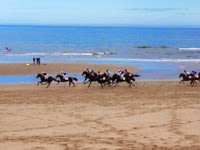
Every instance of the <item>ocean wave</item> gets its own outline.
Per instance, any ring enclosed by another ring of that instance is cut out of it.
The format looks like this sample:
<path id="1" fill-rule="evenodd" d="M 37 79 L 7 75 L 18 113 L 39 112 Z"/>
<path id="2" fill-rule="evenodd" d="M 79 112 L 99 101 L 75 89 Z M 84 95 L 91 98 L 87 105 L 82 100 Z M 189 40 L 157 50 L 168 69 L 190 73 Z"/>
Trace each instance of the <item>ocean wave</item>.
<path id="1" fill-rule="evenodd" d="M 187 51 L 200 51 L 200 48 L 178 48 L 178 50 Z"/>
<path id="2" fill-rule="evenodd" d="M 136 59 L 122 58 L 101 58 L 103 61 L 103 59 L 106 60 L 121 61 L 132 61 L 135 62 L 133 61 L 138 62 L 200 62 L 200 59 Z"/>
<path id="3" fill-rule="evenodd" d="M 37 53 L 4 53 L 0 54 L 0 55 L 7 56 L 48 56 L 46 55 L 51 56 L 88 56 L 103 55 L 110 55 L 115 53 L 109 52 L 96 52 L 80 53 L 74 53 L 58 52 L 51 53 L 45 52 L 39 52 Z"/>

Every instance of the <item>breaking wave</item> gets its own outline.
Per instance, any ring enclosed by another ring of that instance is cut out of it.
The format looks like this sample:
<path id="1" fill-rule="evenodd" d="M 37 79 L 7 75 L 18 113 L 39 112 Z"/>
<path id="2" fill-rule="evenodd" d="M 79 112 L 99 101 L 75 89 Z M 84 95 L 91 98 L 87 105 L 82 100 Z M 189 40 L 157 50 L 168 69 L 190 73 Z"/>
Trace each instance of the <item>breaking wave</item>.
<path id="1" fill-rule="evenodd" d="M 0 54 L 0 55 L 7 56 L 88 56 L 103 55 L 110 55 L 115 53 L 109 52 L 96 52 L 80 53 L 74 53 L 58 52 L 52 52 L 54 53 L 48 52 L 38 52 L 34 53 L 4 53 Z"/>

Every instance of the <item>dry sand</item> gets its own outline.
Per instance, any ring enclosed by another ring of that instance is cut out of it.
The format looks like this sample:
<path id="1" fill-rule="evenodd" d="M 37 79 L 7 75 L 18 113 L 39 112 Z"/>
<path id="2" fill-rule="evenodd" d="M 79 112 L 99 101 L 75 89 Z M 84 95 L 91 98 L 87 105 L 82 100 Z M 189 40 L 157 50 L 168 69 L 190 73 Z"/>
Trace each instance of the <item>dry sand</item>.
<path id="1" fill-rule="evenodd" d="M 167 149 L 200 150 L 200 86 L 191 87 L 187 84 L 182 85 L 175 82 L 139 82 L 135 87 L 129 88 L 127 84 L 122 84 L 118 87 L 112 88 L 107 87 L 101 90 L 99 84 L 93 84 L 91 88 L 88 88 L 84 85 L 80 83 L 75 88 L 63 87 L 65 85 L 52 85 L 48 89 L 43 86 L 29 85 L 12 85 L 0 86 L 0 150 L 66 150 L 70 149 L 74 150 L 78 149 L 107 150 L 111 150 L 122 149 L 127 150 L 131 149 L 136 150 L 145 149 L 150 150 Z"/>
<path id="2" fill-rule="evenodd" d="M 140 71 L 140 68 L 138 67 L 129 66 L 115 65 L 100 64 L 84 63 L 46 63 L 46 65 L 40 64 L 42 65 L 36 65 L 21 63 L 11 63 L 9 64 L 0 64 L 0 75 L 35 75 L 42 72 L 46 72 L 50 74 L 57 74 L 61 72 L 62 71 L 64 71 L 68 73 L 81 73 L 88 68 L 97 71 L 106 71 L 106 69 L 110 69 L 113 72 L 117 72 L 120 68 L 121 70 L 128 69 L 132 71 Z"/>

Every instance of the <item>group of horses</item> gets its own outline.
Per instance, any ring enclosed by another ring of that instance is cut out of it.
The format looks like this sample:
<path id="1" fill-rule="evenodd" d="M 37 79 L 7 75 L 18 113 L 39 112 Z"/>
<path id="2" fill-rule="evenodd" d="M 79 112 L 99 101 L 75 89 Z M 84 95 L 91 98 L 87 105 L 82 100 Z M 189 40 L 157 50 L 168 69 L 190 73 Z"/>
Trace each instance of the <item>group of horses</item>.
<path id="1" fill-rule="evenodd" d="M 92 82 L 98 82 L 101 86 L 102 89 L 105 86 L 115 86 L 115 87 L 121 82 L 125 82 L 129 84 L 129 87 L 134 86 L 133 82 L 135 82 L 135 77 L 140 77 L 140 75 L 134 74 L 133 73 L 127 74 L 124 75 L 124 78 L 117 74 L 112 74 L 114 75 L 109 76 L 105 73 L 102 75 L 92 74 L 87 71 L 83 71 L 82 76 L 84 76 L 84 80 L 83 83 L 85 84 L 89 83 L 88 87 L 90 87 Z M 42 85 L 47 84 L 47 88 L 49 87 L 52 81 L 56 81 L 58 85 L 61 82 L 69 82 L 69 86 L 73 85 L 75 88 L 75 84 L 74 81 L 78 81 L 78 79 L 73 77 L 68 77 L 67 81 L 63 76 L 64 75 L 58 74 L 55 78 L 51 76 L 50 76 L 46 79 L 44 75 L 42 74 L 38 74 L 36 78 L 40 78 L 40 80 L 37 84 L 37 85 L 41 84 Z M 200 73 L 198 73 L 198 77 L 193 74 L 187 75 L 183 73 L 181 73 L 178 77 L 183 79 L 178 83 L 184 83 L 184 81 L 190 81 L 190 85 L 197 85 L 197 82 L 195 81 L 200 81 Z"/>
<path id="2" fill-rule="evenodd" d="M 115 87 L 121 82 L 125 82 L 129 84 L 129 87 L 134 86 L 133 82 L 135 81 L 135 77 L 140 77 L 140 75 L 129 73 L 131 74 L 125 74 L 123 79 L 120 75 L 116 74 L 114 74 L 110 76 L 109 76 L 105 73 L 101 75 L 93 74 L 86 71 L 83 71 L 82 76 L 84 76 L 84 80 L 83 82 L 84 84 L 89 83 L 88 87 L 90 87 L 91 83 L 96 82 L 97 82 L 101 85 L 101 89 L 102 88 L 106 86 L 115 86 Z M 47 84 L 47 88 L 49 87 L 52 81 L 56 81 L 58 85 L 61 82 L 69 82 L 69 86 L 71 86 L 71 84 L 75 87 L 74 81 L 78 81 L 78 79 L 73 77 L 68 77 L 67 81 L 63 76 L 64 75 L 58 74 L 55 78 L 51 76 L 48 76 L 48 78 L 44 78 L 46 77 L 42 74 L 38 74 L 36 78 L 40 78 L 40 80 L 37 84 L 37 85 L 41 84 L 42 85 Z"/>
<path id="3" fill-rule="evenodd" d="M 123 79 L 122 76 L 118 75 L 119 74 L 108 75 L 105 73 L 101 74 L 103 75 L 92 74 L 86 71 L 85 70 L 82 74 L 85 78 L 83 82 L 84 84 L 89 83 L 88 87 L 90 87 L 91 83 L 93 82 L 97 82 L 101 85 L 101 89 L 102 88 L 107 85 L 107 86 L 111 86 L 114 85 L 115 87 L 121 82 L 125 82 L 129 84 L 129 87 L 134 86 L 133 82 L 135 81 L 135 77 L 139 77 L 141 76 L 136 74 L 130 73 L 125 74 L 127 73 L 125 73 L 123 77 L 124 77 Z"/>
<path id="4" fill-rule="evenodd" d="M 49 76 L 48 75 L 48 79 L 47 77 L 46 79 L 44 75 L 39 73 L 36 77 L 36 78 L 40 78 L 40 80 L 37 84 L 37 85 L 41 84 L 42 85 L 48 84 L 47 87 L 47 89 L 50 85 L 52 81 L 58 82 L 56 83 L 59 84 L 61 82 L 69 82 L 69 86 L 71 86 L 72 83 L 75 88 L 75 86 L 74 81 L 78 81 L 78 79 L 73 77 L 68 77 L 68 80 L 65 79 L 63 75 L 59 74 L 54 78 L 55 77 Z"/>
<path id="5" fill-rule="evenodd" d="M 197 85 L 197 82 L 195 81 L 200 81 L 200 73 L 198 73 L 198 76 L 195 76 L 195 75 L 191 73 L 192 74 L 186 75 L 185 73 L 181 73 L 179 76 L 179 78 L 183 78 L 182 79 L 179 83 L 184 83 L 184 81 L 190 81 L 190 85 Z"/>

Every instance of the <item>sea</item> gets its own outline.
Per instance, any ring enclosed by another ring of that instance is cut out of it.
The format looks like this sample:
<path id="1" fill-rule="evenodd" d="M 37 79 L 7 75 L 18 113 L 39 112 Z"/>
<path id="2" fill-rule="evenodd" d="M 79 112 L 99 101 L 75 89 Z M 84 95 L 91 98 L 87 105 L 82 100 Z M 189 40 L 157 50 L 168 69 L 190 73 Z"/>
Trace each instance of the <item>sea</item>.
<path id="1" fill-rule="evenodd" d="M 40 57 L 42 63 L 57 62 L 86 62 L 108 64 L 116 64 L 141 67 L 141 72 L 136 72 L 142 76 L 139 80 L 157 81 L 164 80 L 179 80 L 178 75 L 185 69 L 191 71 L 191 70 L 200 71 L 200 28 L 163 28 L 131 27 L 87 27 L 59 26 L 40 26 L 0 25 L 0 63 L 31 63 L 33 57 Z M 0 84 L 24 82 L 26 83 L 35 82 L 36 79 L 31 76 L 18 76 L 0 76 Z M 81 80 L 81 76 L 77 75 L 76 74 Z M 83 68 L 84 71 L 87 68 Z"/>

